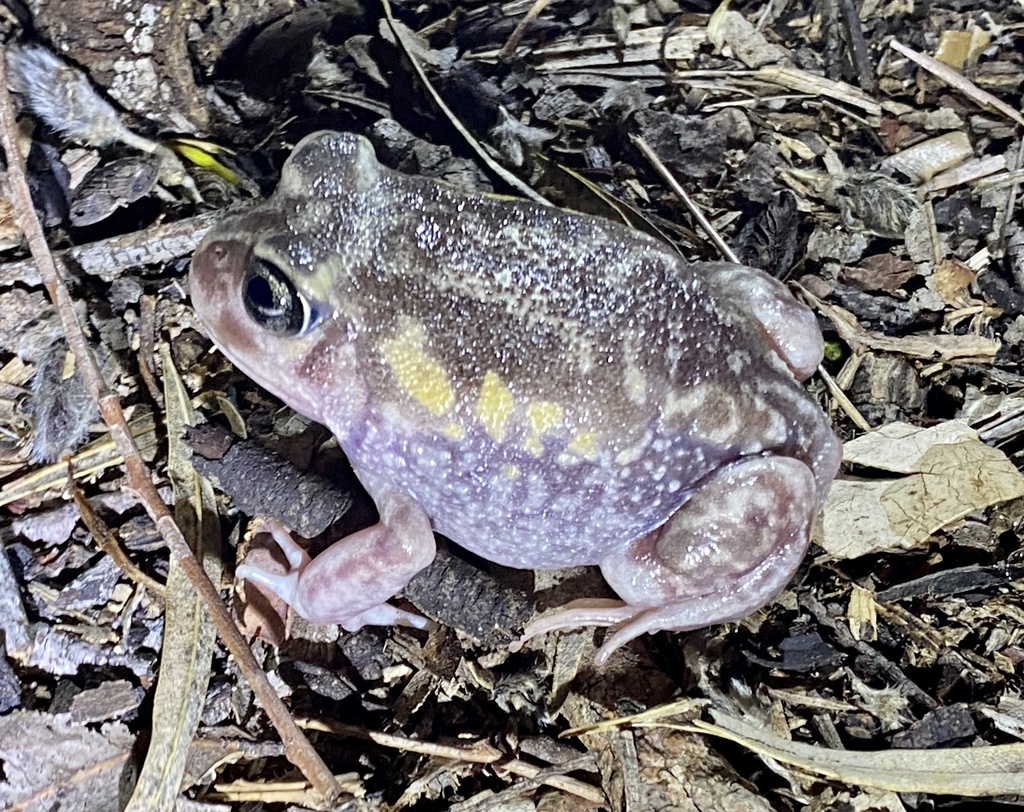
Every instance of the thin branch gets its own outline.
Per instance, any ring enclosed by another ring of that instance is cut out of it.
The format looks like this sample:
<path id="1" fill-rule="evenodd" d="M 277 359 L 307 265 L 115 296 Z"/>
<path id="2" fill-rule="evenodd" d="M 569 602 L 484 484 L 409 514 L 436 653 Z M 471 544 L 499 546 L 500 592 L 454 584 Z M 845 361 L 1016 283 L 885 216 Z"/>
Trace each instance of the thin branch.
<path id="1" fill-rule="evenodd" d="M 689 196 L 675 177 L 641 136 L 631 135 L 632 140 L 673 192 L 677 195 L 691 214 L 720 252 L 728 261 L 739 264 L 739 259 L 700 209 Z"/>
<path id="2" fill-rule="evenodd" d="M 941 81 L 963 93 L 983 108 L 995 111 L 1009 118 L 1019 125 L 1024 126 L 1024 115 L 987 91 L 980 88 L 957 71 L 929 55 L 917 52 L 894 39 L 889 42 L 889 47 L 906 57 Z"/>
<path id="3" fill-rule="evenodd" d="M 549 4 L 551 0 L 534 0 L 533 4 L 511 34 L 503 47 L 499 53 L 499 57 L 503 60 L 507 60 L 511 59 L 520 43 L 527 27 L 534 21 Z"/>
<path id="4" fill-rule="evenodd" d="M 838 7 L 841 23 L 846 33 L 846 38 L 852 66 L 859 86 L 867 93 L 876 93 L 877 85 L 874 69 L 869 59 L 868 50 L 864 35 L 862 22 L 859 17 L 857 7 L 852 0 L 838 0 Z"/>

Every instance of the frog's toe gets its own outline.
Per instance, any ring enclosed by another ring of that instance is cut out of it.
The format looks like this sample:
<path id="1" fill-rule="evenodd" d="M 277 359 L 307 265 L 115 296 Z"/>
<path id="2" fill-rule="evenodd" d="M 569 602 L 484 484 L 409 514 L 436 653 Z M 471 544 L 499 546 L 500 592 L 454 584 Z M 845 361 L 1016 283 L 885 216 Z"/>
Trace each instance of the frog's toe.
<path id="1" fill-rule="evenodd" d="M 594 656 L 595 665 L 599 666 L 605 664 L 614 652 L 628 642 L 645 633 L 658 631 L 665 628 L 665 621 L 662 609 L 644 609 L 638 612 L 633 606 L 634 613 L 632 617 L 622 623 L 605 641 Z"/>
<path id="2" fill-rule="evenodd" d="M 345 631 L 354 632 L 367 625 L 376 626 L 403 626 L 423 630 L 427 629 L 429 621 L 422 616 L 398 608 L 386 603 L 382 603 L 345 620 L 341 624 Z"/>
<path id="3" fill-rule="evenodd" d="M 366 624 L 403 625 L 424 628 L 426 621 L 416 615 L 383 605 L 387 599 L 401 590 L 413 576 L 434 558 L 435 542 L 428 517 L 414 499 L 395 489 L 383 489 L 375 495 L 381 519 L 378 523 L 341 538 L 313 560 L 293 539 L 283 526 L 272 522 L 263 523 L 287 558 L 288 570 L 283 574 L 274 571 L 273 566 L 262 566 L 250 557 L 237 571 L 239 577 L 253 581 L 262 589 L 283 599 L 297 614 L 318 625 L 339 624 L 352 631 Z"/>
<path id="4" fill-rule="evenodd" d="M 294 604 L 301 569 L 293 568 L 285 573 L 275 573 L 253 564 L 244 563 L 236 568 L 236 577 L 240 580 L 250 581 L 260 586 L 266 591 L 280 598 L 290 606 Z"/>
<path id="5" fill-rule="evenodd" d="M 600 647 L 594 658 L 595 665 L 604 665 L 615 651 L 630 641 L 644 634 L 667 630 L 685 631 L 708 626 L 708 604 L 715 601 L 712 595 L 701 598 L 661 607 L 638 606 L 615 600 L 583 600 L 575 601 L 560 609 L 539 617 L 527 624 L 521 637 L 510 646 L 511 651 L 517 651 L 531 638 L 554 631 L 570 630 L 585 627 L 616 627 L 612 633 Z M 742 617 L 760 606 L 764 602 L 759 594 L 747 603 L 737 604 L 733 595 L 728 597 L 727 602 L 733 612 L 724 612 L 716 622 L 725 622 Z"/>
<path id="6" fill-rule="evenodd" d="M 685 608 L 680 606 L 658 607 L 648 607 L 632 605 L 619 600 L 595 599 L 573 601 L 564 607 L 537 618 L 528 624 L 519 640 L 509 647 L 514 651 L 519 650 L 525 642 L 536 636 L 554 631 L 569 630 L 584 627 L 617 627 L 599 649 L 594 659 L 595 665 L 603 665 L 616 650 L 631 640 L 643 634 L 676 627 L 677 623 L 684 622 Z M 694 612 L 693 625 L 704 626 Z"/>
<path id="7" fill-rule="evenodd" d="M 644 634 L 662 631 L 688 631 L 708 626 L 707 611 L 708 598 L 703 598 L 663 607 L 626 607 L 632 609 L 632 615 L 624 620 L 605 641 L 596 654 L 594 659 L 595 665 L 604 665 L 615 651 L 630 641 Z M 748 605 L 736 606 L 730 616 L 721 616 L 717 622 L 726 622 L 740 618 L 759 607 L 764 602 L 757 599 Z"/>
<path id="8" fill-rule="evenodd" d="M 622 623 L 636 614 L 638 608 L 629 606 L 619 599 L 582 599 L 571 602 L 565 606 L 536 618 L 526 625 L 520 638 L 510 645 L 511 651 L 517 651 L 528 641 L 534 637 L 556 631 L 573 629 L 590 626 L 606 627 Z"/>
<path id="9" fill-rule="evenodd" d="M 288 529 L 277 520 L 265 516 L 256 520 L 255 529 L 256 533 L 268 533 L 280 549 L 286 560 L 287 568 L 284 572 L 280 572 L 280 564 L 272 560 L 269 549 L 252 550 L 246 557 L 245 562 L 236 568 L 236 579 L 250 581 L 260 586 L 265 591 L 280 598 L 288 605 L 294 605 L 301 576 L 311 560 L 307 552 L 296 543 Z"/>
<path id="10" fill-rule="evenodd" d="M 264 532 L 269 534 L 283 553 L 290 569 L 294 571 L 300 571 L 312 561 L 306 550 L 296 543 L 290 531 L 278 520 L 268 517 L 259 517 L 256 522 L 256 532 Z"/>

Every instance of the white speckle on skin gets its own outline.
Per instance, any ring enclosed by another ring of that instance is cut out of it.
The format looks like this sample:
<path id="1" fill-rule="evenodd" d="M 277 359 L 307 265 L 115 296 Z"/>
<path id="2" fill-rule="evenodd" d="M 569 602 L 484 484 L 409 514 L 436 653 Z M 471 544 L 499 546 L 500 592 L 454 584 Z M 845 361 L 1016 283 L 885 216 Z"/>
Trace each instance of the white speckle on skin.
<path id="1" fill-rule="evenodd" d="M 436 248 L 441 239 L 443 230 L 433 217 L 425 217 L 420 223 L 415 230 L 416 244 L 419 249 L 425 251 L 430 251 Z"/>
<path id="2" fill-rule="evenodd" d="M 139 11 L 139 20 L 145 25 L 152 25 L 157 22 L 160 16 L 160 6 L 151 3 L 147 3 L 142 5 Z"/>
<path id="3" fill-rule="evenodd" d="M 750 354 L 745 350 L 736 348 L 727 353 L 726 360 L 727 367 L 732 374 L 739 377 L 748 370 L 751 364 Z"/>

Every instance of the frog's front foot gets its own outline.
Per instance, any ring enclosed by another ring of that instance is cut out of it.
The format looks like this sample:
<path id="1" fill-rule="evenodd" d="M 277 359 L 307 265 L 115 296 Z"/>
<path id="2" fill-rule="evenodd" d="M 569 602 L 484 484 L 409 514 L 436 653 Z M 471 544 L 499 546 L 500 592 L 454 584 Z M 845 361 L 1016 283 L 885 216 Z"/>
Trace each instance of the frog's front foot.
<path id="1" fill-rule="evenodd" d="M 424 629 L 427 622 L 424 618 L 389 605 L 386 601 L 402 589 L 413 576 L 433 560 L 436 549 L 433 533 L 427 515 L 414 500 L 398 490 L 389 490 L 378 496 L 377 504 L 381 518 L 377 524 L 343 538 L 312 560 L 293 540 L 286 528 L 276 522 L 268 521 L 266 527 L 284 554 L 288 565 L 288 571 L 280 575 L 245 562 L 235 571 L 239 578 L 252 581 L 282 599 L 298 614 L 317 624 L 339 623 L 348 631 L 356 631 L 364 625 L 404 625 Z"/>
<path id="2" fill-rule="evenodd" d="M 694 494 L 664 525 L 602 561 L 602 574 L 624 601 L 572 605 L 529 623 L 520 642 L 541 633 L 584 626 L 616 626 L 595 657 L 596 664 L 603 664 L 617 648 L 643 633 L 664 630 L 683 631 L 740 619 L 768 602 L 785 586 L 802 559 L 807 546 L 810 523 L 819 508 L 813 472 L 802 462 L 789 458 L 771 456 L 742 459 L 720 469 L 699 485 Z"/>

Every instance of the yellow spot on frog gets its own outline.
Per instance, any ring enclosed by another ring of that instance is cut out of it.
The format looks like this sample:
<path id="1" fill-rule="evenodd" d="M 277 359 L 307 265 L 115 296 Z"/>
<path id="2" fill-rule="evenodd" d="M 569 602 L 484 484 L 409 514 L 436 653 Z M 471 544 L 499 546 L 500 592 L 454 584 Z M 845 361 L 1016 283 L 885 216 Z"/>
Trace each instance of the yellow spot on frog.
<path id="1" fill-rule="evenodd" d="M 444 366 L 425 352 L 426 332 L 419 322 L 409 318 L 396 335 L 381 342 L 381 352 L 385 361 L 392 370 L 400 386 L 434 416 L 444 416 L 454 404 L 455 398 Z"/>
<path id="2" fill-rule="evenodd" d="M 542 439 L 544 434 L 561 426 L 564 416 L 564 411 L 561 405 L 555 402 L 547 401 L 533 401 L 527 405 L 527 413 L 529 432 L 524 443 L 526 450 L 534 456 L 540 456 L 544 450 Z"/>
<path id="3" fill-rule="evenodd" d="M 521 470 L 519 466 L 514 464 L 507 464 L 502 467 L 501 472 L 507 479 L 512 480 L 517 479 L 521 474 Z"/>
<path id="4" fill-rule="evenodd" d="M 444 434 L 451 439 L 456 441 L 460 441 L 466 437 L 466 429 L 460 424 L 452 422 L 447 425 L 444 429 Z"/>
<path id="5" fill-rule="evenodd" d="M 475 413 L 489 435 L 495 440 L 500 442 L 505 438 L 508 420 L 512 414 L 514 406 L 514 399 L 512 393 L 495 371 L 489 370 L 485 375 L 481 386 L 479 399 L 477 403 Z"/>
<path id="6" fill-rule="evenodd" d="M 585 459 L 591 460 L 596 458 L 597 454 L 596 444 L 597 438 L 596 432 L 581 430 L 574 435 L 566 447 L 566 451 Z"/>

